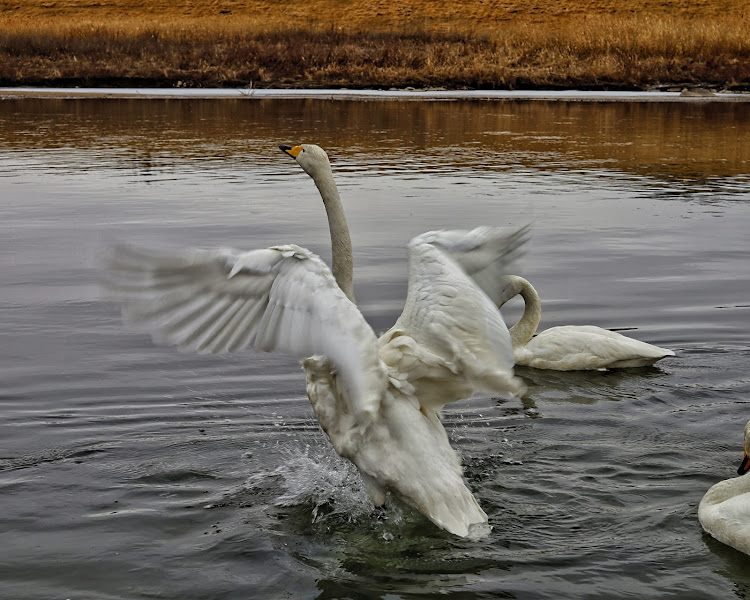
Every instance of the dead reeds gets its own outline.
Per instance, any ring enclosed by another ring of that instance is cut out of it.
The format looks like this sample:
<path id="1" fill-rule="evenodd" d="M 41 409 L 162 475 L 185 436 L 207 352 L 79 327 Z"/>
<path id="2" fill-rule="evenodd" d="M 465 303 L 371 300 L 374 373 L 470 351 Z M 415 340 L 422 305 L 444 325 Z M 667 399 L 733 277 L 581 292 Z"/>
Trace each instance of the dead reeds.
<path id="1" fill-rule="evenodd" d="M 96 85 L 308 87 L 420 87 L 441 86 L 449 88 L 605 88 L 628 89 L 696 84 L 733 89 L 750 89 L 750 38 L 747 17 L 695 17 L 617 14 L 613 15 L 577 15 L 544 21 L 522 18 L 498 22 L 490 26 L 421 28 L 413 23 L 396 28 L 346 28 L 312 23 L 291 28 L 253 18 L 152 20 L 133 18 L 103 22 L 81 22 L 72 18 L 9 20 L 0 23 L 0 85 Z"/>

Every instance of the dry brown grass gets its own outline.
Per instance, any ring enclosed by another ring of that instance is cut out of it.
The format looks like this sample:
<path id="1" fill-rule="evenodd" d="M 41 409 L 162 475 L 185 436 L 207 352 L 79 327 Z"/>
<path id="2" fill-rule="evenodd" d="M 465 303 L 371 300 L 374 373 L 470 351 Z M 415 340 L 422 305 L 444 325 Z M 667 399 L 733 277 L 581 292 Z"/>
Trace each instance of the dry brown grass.
<path id="1" fill-rule="evenodd" d="M 159 2 L 67 0 L 0 1 L 0 83 L 7 85 L 155 85 L 291 87 L 374 87 L 433 86 L 482 88 L 559 87 L 636 89 L 662 85 L 706 84 L 717 87 L 750 88 L 750 23 L 739 2 L 703 0 L 663 2 L 642 1 L 616 4 L 605 0 L 569 0 L 562 9 L 557 1 L 473 0 L 449 4 L 428 0 L 395 3 L 378 0 L 367 4 L 330 0 L 260 2 L 247 0 Z"/>
<path id="2" fill-rule="evenodd" d="M 230 0 L 0 0 L 0 13 L 8 18 L 25 19 L 37 17 L 45 19 L 66 18 L 100 21 L 125 18 L 142 18 L 159 20 L 220 18 L 227 22 L 236 19 L 258 19 L 277 29 L 281 25 L 295 27 L 305 26 L 312 22 L 329 25 L 360 28 L 400 28 L 406 24 L 427 30 L 442 26 L 465 27 L 490 26 L 498 22 L 517 19 L 549 20 L 572 15 L 652 15 L 698 18 L 737 15 L 748 12 L 747 0 L 453 0 L 449 2 L 442 0 Z"/>

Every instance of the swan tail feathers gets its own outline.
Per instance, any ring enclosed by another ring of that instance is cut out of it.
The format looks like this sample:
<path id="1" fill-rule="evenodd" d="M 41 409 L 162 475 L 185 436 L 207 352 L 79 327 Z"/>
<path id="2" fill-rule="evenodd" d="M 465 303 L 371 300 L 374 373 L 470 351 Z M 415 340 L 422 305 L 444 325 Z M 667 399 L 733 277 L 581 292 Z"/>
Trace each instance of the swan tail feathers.
<path id="1" fill-rule="evenodd" d="M 426 495 L 426 500 L 415 505 L 429 520 L 450 533 L 462 537 L 468 537 L 477 526 L 488 524 L 488 518 L 473 495 L 459 478 L 452 486 L 439 495 L 432 493 Z"/>

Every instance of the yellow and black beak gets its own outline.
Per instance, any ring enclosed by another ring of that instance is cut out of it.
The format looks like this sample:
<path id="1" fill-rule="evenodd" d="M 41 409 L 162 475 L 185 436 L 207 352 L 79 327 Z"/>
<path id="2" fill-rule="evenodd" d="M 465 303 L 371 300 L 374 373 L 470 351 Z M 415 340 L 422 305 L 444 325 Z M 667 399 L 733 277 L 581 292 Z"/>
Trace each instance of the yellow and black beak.
<path id="1" fill-rule="evenodd" d="M 302 146 L 298 145 L 293 147 L 285 145 L 279 145 L 279 149 L 296 159 L 297 157 L 303 150 Z"/>
<path id="2" fill-rule="evenodd" d="M 745 448 L 743 459 L 738 469 L 738 475 L 743 475 L 749 471 L 750 471 L 750 457 L 747 452 L 747 448 Z"/>

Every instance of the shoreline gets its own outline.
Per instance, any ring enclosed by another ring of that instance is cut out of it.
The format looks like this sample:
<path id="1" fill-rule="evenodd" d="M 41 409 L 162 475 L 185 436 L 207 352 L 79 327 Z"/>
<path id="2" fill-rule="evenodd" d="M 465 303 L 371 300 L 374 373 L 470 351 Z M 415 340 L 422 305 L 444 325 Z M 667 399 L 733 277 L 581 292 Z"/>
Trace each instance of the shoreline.
<path id="1" fill-rule="evenodd" d="M 489 101 L 535 101 L 596 102 L 750 102 L 750 93 L 734 92 L 713 92 L 704 88 L 690 89 L 681 92 L 659 91 L 597 91 L 575 90 L 425 90 L 333 89 L 292 89 L 270 88 L 257 89 L 239 88 L 66 88 L 44 87 L 0 87 L 0 100 L 26 98 L 45 99 L 249 99 L 308 99 L 365 101 L 372 100 L 401 101 L 455 101 L 466 100 Z"/>

